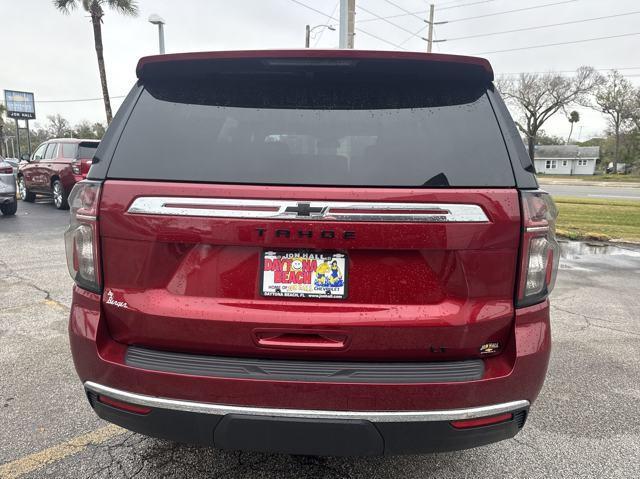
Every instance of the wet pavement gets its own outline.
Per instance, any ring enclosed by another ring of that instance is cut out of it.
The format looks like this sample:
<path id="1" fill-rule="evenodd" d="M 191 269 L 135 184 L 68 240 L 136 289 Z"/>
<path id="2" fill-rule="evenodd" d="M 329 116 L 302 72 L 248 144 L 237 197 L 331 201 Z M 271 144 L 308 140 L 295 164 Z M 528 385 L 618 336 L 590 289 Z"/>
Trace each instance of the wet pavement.
<path id="1" fill-rule="evenodd" d="M 84 396 L 70 358 L 66 331 L 72 285 L 66 269 L 62 236 L 69 214 L 57 211 L 49 204 L 21 205 L 18 209 L 25 214 L 8 222 L 0 220 L 0 477 L 57 478 L 155 478 L 164 477 L 187 478 L 318 478 L 453 478 L 470 477 L 551 478 L 639 478 L 640 470 L 640 255 L 634 247 L 564 242 L 561 266 L 552 300 L 553 353 L 546 383 L 523 431 L 512 440 L 472 450 L 432 455 L 365 458 L 317 458 L 219 451 L 149 438 L 108 425 L 93 414 Z"/>

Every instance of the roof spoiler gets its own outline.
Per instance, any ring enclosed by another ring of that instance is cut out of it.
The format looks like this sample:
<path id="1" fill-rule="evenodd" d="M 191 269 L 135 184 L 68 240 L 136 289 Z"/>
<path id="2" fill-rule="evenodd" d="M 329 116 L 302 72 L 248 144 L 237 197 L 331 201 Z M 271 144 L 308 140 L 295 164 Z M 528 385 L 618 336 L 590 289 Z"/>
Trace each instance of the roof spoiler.
<path id="1" fill-rule="evenodd" d="M 395 71 L 400 67 L 405 66 L 413 70 L 417 68 L 425 71 L 452 70 L 457 75 L 490 83 L 494 78 L 493 70 L 488 60 L 479 57 L 411 52 L 352 50 L 256 50 L 254 51 L 220 51 L 184 53 L 148 56 L 140 59 L 136 69 L 137 77 L 143 82 L 148 79 L 176 75 L 181 76 L 200 69 L 207 64 L 206 71 L 246 70 L 249 65 L 252 72 L 257 68 L 264 71 L 275 68 L 311 68 L 315 69 L 359 67 L 381 72 L 388 71 L 391 62 Z"/>

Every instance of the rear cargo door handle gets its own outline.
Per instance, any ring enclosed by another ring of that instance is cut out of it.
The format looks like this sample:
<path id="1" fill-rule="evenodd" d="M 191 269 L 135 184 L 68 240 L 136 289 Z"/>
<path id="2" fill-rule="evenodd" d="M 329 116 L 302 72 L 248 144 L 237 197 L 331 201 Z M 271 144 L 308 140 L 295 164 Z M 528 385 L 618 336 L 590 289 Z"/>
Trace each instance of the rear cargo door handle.
<path id="1" fill-rule="evenodd" d="M 254 333 L 254 339 L 258 346 L 270 348 L 287 349 L 329 350 L 340 350 L 346 348 L 348 343 L 348 336 L 345 332 L 327 331 L 293 331 L 271 330 L 256 330 Z"/>

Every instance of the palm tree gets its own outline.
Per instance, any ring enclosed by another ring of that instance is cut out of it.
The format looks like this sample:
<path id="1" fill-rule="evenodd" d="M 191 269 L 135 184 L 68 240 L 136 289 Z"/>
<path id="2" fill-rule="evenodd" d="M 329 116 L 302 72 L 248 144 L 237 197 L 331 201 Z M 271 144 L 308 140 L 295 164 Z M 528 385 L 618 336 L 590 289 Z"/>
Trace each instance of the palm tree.
<path id="1" fill-rule="evenodd" d="M 103 5 L 111 8 L 122 14 L 134 16 L 138 15 L 138 8 L 136 0 L 53 0 L 55 7 L 63 13 L 68 14 L 75 9 L 81 4 L 83 9 L 90 14 L 93 29 L 95 46 L 96 51 L 107 120 L 109 124 L 112 119 L 112 113 L 108 90 L 103 52 L 102 33 L 101 25 L 104 14 Z"/>
<path id="2" fill-rule="evenodd" d="M 580 120 L 580 116 L 579 112 L 574 110 L 570 114 L 568 118 L 568 120 L 570 123 L 571 127 L 569 135 L 567 140 L 567 144 L 569 144 L 573 131 L 575 123 L 579 122 Z"/>

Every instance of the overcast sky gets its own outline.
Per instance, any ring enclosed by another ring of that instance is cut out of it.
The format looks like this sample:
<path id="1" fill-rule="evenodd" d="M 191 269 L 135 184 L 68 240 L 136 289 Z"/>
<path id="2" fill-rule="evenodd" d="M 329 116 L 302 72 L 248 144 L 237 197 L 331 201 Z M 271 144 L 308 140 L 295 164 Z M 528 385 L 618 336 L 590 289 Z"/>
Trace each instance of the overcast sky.
<path id="1" fill-rule="evenodd" d="M 436 27 L 436 39 L 451 39 L 436 46 L 437 52 L 485 56 L 491 61 L 497 75 L 508 73 L 576 70 L 580 65 L 590 65 L 600 69 L 618 68 L 636 84 L 640 84 L 640 35 L 575 44 L 497 53 L 486 52 L 640 32 L 640 2 L 636 0 L 437 0 L 435 21 L 451 21 Z M 166 45 L 168 53 L 191 51 L 304 47 L 304 24 L 338 24 L 329 16 L 338 17 L 337 0 L 299 0 L 325 14 L 320 14 L 290 0 L 138 0 L 140 12 L 138 18 L 126 17 L 107 10 L 104 20 L 103 32 L 107 75 L 115 111 L 135 80 L 135 66 L 139 57 L 157 53 L 157 28 L 146 21 L 152 12 L 166 19 Z M 59 113 L 74 123 L 84 120 L 105 122 L 102 101 L 70 102 L 50 102 L 56 100 L 96 98 L 101 95 L 91 24 L 81 8 L 66 16 L 58 12 L 50 0 L 0 0 L 0 27 L 4 41 L 0 57 L 0 89 L 34 91 L 36 100 L 37 123 L 45 124 L 47 115 Z M 424 52 L 427 43 L 417 37 L 426 35 L 426 26 L 418 17 L 425 17 L 429 2 L 424 0 L 357 0 L 356 48 L 393 50 L 399 47 Z M 579 107 L 582 117 L 574 135 L 585 139 L 598 134 L 605 128 L 605 121 L 596 113 Z M 455 40 L 460 37 L 622 14 L 637 13 L 612 18 L 514 33 Z M 338 32 L 319 29 L 311 44 L 319 48 L 337 48 Z M 545 129 L 550 133 L 565 137 L 570 125 L 560 114 Z M 554 3 L 561 4 L 511 13 L 502 12 Z M 383 17 L 402 15 L 387 20 L 398 26 L 374 18 L 368 11 Z M 410 12 L 420 12 L 415 16 L 407 15 L 392 3 Z"/>

